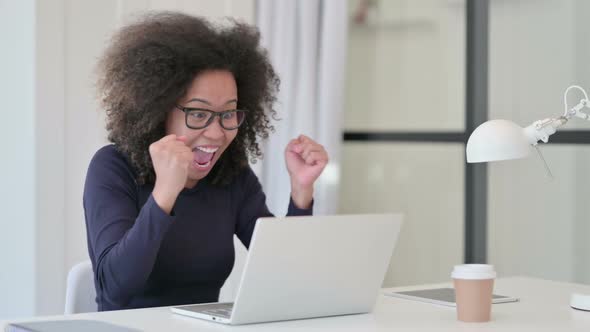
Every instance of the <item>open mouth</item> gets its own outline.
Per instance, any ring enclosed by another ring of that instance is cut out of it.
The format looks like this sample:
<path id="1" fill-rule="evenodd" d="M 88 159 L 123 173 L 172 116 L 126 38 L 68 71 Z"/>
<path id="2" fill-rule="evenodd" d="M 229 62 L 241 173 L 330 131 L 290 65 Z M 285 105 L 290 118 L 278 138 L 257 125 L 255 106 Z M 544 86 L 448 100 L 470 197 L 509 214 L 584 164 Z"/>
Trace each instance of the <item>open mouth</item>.
<path id="1" fill-rule="evenodd" d="M 193 149 L 194 157 L 194 161 L 193 163 L 195 167 L 202 169 L 206 169 L 211 165 L 215 155 L 219 148 L 217 147 L 211 147 L 199 146 Z"/>

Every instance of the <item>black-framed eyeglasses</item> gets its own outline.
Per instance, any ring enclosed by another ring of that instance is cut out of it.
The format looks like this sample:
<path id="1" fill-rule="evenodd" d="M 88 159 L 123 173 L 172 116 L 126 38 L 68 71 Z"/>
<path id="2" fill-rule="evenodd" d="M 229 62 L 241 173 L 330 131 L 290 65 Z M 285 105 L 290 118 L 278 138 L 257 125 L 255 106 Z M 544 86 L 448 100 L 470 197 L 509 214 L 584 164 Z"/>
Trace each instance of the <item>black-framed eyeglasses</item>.
<path id="1" fill-rule="evenodd" d="M 183 107 L 176 105 L 178 109 L 185 113 L 185 122 L 187 127 L 193 129 L 203 129 L 210 125 L 214 120 L 216 116 L 218 116 L 220 125 L 224 130 L 235 130 L 245 121 L 246 110 L 229 110 L 221 112 L 217 112 L 201 108 L 193 108 Z"/>

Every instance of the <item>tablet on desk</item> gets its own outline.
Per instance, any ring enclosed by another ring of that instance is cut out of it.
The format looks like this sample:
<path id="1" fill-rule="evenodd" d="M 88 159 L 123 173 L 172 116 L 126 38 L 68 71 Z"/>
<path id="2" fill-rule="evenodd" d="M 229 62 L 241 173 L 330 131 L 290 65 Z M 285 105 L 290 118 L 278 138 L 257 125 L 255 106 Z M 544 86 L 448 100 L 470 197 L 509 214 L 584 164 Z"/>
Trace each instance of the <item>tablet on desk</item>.
<path id="1" fill-rule="evenodd" d="M 455 299 L 455 293 L 453 288 L 437 288 L 435 289 L 429 289 L 397 292 L 389 291 L 385 292 L 384 294 L 389 296 L 436 304 L 448 306 L 456 306 Z M 492 303 L 498 303 L 517 302 L 518 298 L 507 296 L 494 294 L 493 297 Z"/>

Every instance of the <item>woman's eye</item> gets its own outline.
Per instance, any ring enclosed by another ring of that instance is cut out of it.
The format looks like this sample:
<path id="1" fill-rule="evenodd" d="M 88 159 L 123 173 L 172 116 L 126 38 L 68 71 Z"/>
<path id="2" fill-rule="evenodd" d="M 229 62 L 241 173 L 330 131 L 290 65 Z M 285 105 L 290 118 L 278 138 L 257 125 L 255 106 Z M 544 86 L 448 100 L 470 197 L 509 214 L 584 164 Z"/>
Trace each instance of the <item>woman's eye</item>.
<path id="1" fill-rule="evenodd" d="M 200 120 L 205 119 L 208 117 L 208 113 L 204 112 L 194 112 L 190 115 L 195 118 Z"/>

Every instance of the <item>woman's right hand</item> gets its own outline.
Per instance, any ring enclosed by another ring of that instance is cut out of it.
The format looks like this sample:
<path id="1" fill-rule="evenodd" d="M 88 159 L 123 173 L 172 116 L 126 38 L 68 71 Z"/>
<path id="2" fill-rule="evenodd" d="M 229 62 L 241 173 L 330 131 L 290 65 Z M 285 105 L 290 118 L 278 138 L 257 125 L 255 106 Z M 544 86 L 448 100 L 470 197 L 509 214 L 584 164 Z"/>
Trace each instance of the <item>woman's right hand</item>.
<path id="1" fill-rule="evenodd" d="M 194 158 L 193 153 L 189 147 L 185 144 L 186 136 L 177 136 L 173 134 L 166 136 L 150 145 L 149 151 L 156 176 L 155 186 L 152 194 L 157 204 L 168 214 L 170 214 L 178 195 L 186 185 L 189 169 Z"/>

